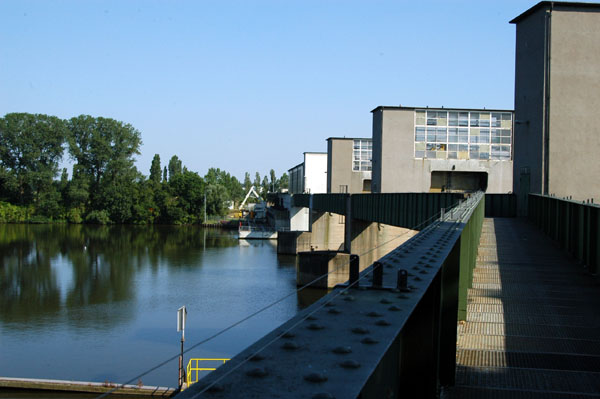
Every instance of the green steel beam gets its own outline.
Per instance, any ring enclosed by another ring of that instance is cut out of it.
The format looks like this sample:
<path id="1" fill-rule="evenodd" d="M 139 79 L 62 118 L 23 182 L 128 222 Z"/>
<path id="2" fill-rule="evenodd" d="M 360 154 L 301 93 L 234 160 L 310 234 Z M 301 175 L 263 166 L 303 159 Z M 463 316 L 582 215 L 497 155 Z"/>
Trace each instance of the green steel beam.
<path id="1" fill-rule="evenodd" d="M 598 205 L 536 194 L 529 194 L 528 219 L 547 235 L 557 242 L 559 246 L 585 264 L 592 274 L 598 274 L 600 270 L 600 209 Z"/>

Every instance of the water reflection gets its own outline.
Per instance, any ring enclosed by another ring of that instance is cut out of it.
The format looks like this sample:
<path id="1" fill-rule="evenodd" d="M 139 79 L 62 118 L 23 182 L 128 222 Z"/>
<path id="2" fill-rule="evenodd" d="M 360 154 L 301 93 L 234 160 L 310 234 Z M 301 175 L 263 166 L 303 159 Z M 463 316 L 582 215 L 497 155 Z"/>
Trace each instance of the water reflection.
<path id="1" fill-rule="evenodd" d="M 0 317 L 4 320 L 26 321 L 41 314 L 50 315 L 57 312 L 60 307 L 60 292 L 55 274 L 51 266 L 51 259 L 60 252 L 56 239 L 48 248 L 44 245 L 37 245 L 34 232 L 28 226 L 20 225 L 12 226 L 0 225 Z"/>
<path id="2" fill-rule="evenodd" d="M 106 328 L 112 317 L 103 317 L 102 312 L 72 312 L 84 306 L 114 303 L 128 304 L 135 296 L 135 286 L 132 282 L 136 273 L 147 267 L 156 270 L 161 263 L 174 268 L 198 266 L 203 249 L 237 246 L 237 240 L 233 234 L 217 231 L 210 232 L 193 226 L 100 226 L 78 225 L 0 225 L 0 319 L 4 322 L 34 322 L 40 318 L 46 319 L 60 316 L 61 310 L 67 310 L 66 317 L 76 325 L 88 325 L 90 320 Z"/>
<path id="3" fill-rule="evenodd" d="M 191 352 L 190 357 L 231 357 L 294 315 L 299 310 L 325 293 L 304 290 L 295 296 L 295 256 L 277 256 L 275 242 L 263 240 L 239 243 L 235 232 L 202 229 L 197 227 L 151 226 L 17 225 L 0 225 L 0 375 L 11 377 L 47 378 L 87 381 L 123 382 L 154 364 L 178 353 L 180 336 L 175 329 L 175 311 L 184 304 L 188 309 L 186 336 L 190 342 L 198 342 L 270 304 L 278 302 L 275 306 Z M 146 385 L 176 386 L 177 366 L 174 362 L 144 377 Z"/>

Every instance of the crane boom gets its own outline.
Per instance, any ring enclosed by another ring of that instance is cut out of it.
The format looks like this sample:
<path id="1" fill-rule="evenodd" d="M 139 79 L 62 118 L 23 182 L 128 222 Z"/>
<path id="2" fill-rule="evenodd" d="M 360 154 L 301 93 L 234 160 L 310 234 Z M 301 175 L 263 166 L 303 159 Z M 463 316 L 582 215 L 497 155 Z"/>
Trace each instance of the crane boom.
<path id="1" fill-rule="evenodd" d="M 250 195 L 253 193 L 256 198 L 260 198 L 260 197 L 256 190 L 254 186 L 251 186 L 243 201 L 242 202 L 239 207 L 240 211 L 243 208 Z"/>

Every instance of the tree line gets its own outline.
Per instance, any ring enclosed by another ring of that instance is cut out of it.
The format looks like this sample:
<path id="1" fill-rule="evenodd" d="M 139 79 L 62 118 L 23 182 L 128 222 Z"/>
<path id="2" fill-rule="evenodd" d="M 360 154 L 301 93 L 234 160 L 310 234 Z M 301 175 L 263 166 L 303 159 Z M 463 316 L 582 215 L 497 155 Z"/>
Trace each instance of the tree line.
<path id="1" fill-rule="evenodd" d="M 220 168 L 210 168 L 204 177 L 187 169 L 175 154 L 163 167 L 158 153 L 153 158 L 148 177 L 138 171 L 134 163 L 134 156 L 140 154 L 141 133 L 129 124 L 109 118 L 82 115 L 66 120 L 44 114 L 10 113 L 0 119 L 0 222 L 37 222 L 66 221 L 72 223 L 189 224 L 202 223 L 205 214 L 224 216 L 230 204 L 238 205 L 253 184 L 265 200 L 267 192 L 275 192 L 288 186 L 288 174 L 277 178 L 273 169 L 263 178 L 257 171 L 253 181 L 247 171 L 243 182 Z M 60 170 L 59 165 L 66 153 L 74 164 L 70 178 L 66 168 Z"/>

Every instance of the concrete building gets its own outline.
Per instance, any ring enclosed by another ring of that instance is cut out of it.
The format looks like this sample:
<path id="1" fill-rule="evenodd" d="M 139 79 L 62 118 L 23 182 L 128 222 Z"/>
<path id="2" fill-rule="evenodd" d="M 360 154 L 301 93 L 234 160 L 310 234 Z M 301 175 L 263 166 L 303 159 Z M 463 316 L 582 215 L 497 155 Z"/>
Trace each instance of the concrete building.
<path id="1" fill-rule="evenodd" d="M 327 192 L 327 153 L 313 152 L 303 152 L 304 162 L 301 163 L 288 170 L 289 178 L 289 194 L 300 194 L 309 193 L 314 194 Z M 290 205 L 289 210 L 289 228 L 293 231 L 306 231 L 310 230 L 310 213 L 308 208 L 297 208 Z"/>
<path id="2" fill-rule="evenodd" d="M 360 193 L 371 192 L 372 166 L 372 138 L 349 138 L 329 137 L 327 141 L 327 193 Z"/>
<path id="3" fill-rule="evenodd" d="M 596 121 L 600 107 L 600 4 L 553 1 L 542 1 L 509 22 L 516 24 L 514 190 L 518 194 L 520 214 L 526 209 L 527 193 L 553 194 L 559 197 L 571 196 L 578 200 L 593 199 L 600 202 L 600 130 Z"/>
<path id="4" fill-rule="evenodd" d="M 509 110 L 426 108 L 394 106 L 379 106 L 373 110 L 373 137 L 372 192 L 467 192 L 481 189 L 489 193 L 507 193 L 513 190 L 512 134 L 513 130 L 513 112 Z"/>
<path id="5" fill-rule="evenodd" d="M 327 153 L 315 152 L 303 152 L 304 162 L 301 163 L 288 170 L 289 174 L 289 194 L 310 193 L 327 193 Z"/>

